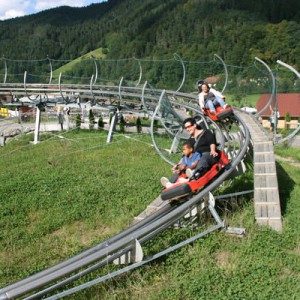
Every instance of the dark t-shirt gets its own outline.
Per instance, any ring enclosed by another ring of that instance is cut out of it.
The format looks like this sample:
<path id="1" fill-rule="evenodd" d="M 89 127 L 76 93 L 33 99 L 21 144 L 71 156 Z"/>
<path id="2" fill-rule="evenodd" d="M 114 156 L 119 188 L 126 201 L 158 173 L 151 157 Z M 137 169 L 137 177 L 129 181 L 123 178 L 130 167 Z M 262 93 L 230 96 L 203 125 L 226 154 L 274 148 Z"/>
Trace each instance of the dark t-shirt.
<path id="1" fill-rule="evenodd" d="M 205 131 L 200 134 L 200 139 L 194 150 L 202 154 L 205 152 L 210 152 L 210 145 L 212 144 L 216 144 L 215 137 L 213 133 L 209 130 L 203 130 Z M 196 143 L 197 139 L 197 136 L 196 138 L 190 137 L 188 141 L 189 143 L 190 141 L 193 145 Z"/>
<path id="2" fill-rule="evenodd" d="M 209 100 L 213 101 L 215 99 L 215 95 L 211 92 L 210 92 L 206 95 L 204 95 L 204 99 L 205 103 Z"/>

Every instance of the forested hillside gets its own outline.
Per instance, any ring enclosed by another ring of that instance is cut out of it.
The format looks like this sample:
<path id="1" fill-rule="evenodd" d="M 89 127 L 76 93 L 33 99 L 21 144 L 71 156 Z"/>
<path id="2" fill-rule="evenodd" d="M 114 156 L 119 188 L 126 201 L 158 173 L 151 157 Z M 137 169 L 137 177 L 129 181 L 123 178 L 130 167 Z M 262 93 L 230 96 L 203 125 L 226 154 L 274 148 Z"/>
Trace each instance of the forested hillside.
<path id="1" fill-rule="evenodd" d="M 262 58 L 272 62 L 279 58 L 299 66 L 300 48 L 300 2 L 296 0 L 265 0 L 257 1 L 235 0 L 170 0 L 166 1 L 154 0 L 110 0 L 84 8 L 61 7 L 32 15 L 0 22 L 0 40 L 1 54 L 8 58 L 21 59 L 34 59 L 43 58 L 47 56 L 56 59 L 73 59 L 96 48 L 103 47 L 109 49 L 109 57 L 117 58 L 134 56 L 143 58 L 153 56 L 161 56 L 176 52 L 183 57 L 192 59 L 207 56 L 214 52 L 218 53 L 225 59 L 234 63 L 247 63 L 252 56 L 259 54 Z"/>
<path id="2" fill-rule="evenodd" d="M 141 58 L 162 59 L 172 58 L 174 53 L 178 53 L 184 60 L 210 60 L 214 52 L 223 58 L 226 63 L 240 65 L 248 65 L 256 56 L 273 66 L 278 58 L 300 69 L 300 0 L 262 0 L 258 1 L 240 0 L 111 0 L 106 2 L 82 8 L 59 7 L 36 14 L 0 22 L 0 45 L 2 57 L 10 59 L 43 59 L 47 57 L 58 60 L 72 60 L 98 48 L 102 49 L 107 58 Z M 154 70 L 153 77 L 160 71 Z M 5 67 L 1 63 L 0 70 Z"/>

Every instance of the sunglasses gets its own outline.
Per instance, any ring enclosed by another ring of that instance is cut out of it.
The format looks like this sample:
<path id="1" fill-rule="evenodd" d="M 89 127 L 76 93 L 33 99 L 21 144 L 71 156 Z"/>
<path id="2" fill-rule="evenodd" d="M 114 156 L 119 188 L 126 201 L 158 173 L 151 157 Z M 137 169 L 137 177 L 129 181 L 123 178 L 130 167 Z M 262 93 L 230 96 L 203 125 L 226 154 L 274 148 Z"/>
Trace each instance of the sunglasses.
<path id="1" fill-rule="evenodd" d="M 190 128 L 194 125 L 186 125 L 185 128 L 186 129 Z"/>

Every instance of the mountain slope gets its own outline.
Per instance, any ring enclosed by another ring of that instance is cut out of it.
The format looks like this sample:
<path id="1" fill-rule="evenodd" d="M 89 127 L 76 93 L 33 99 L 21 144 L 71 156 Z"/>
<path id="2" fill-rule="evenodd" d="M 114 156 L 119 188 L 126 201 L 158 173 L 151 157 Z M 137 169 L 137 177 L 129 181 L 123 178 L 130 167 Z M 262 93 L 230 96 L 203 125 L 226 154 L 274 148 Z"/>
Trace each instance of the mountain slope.
<path id="1" fill-rule="evenodd" d="M 278 58 L 300 67 L 299 57 L 300 49 L 300 2 L 295 0 L 263 0 L 258 3 L 244 0 L 196 0 L 171 0 L 167 1 L 151 0 L 110 0 L 104 3 L 96 4 L 83 8 L 60 7 L 28 16 L 0 22 L 0 53 L 5 57 L 12 59 L 42 59 L 48 56 L 53 59 L 63 59 L 67 60 L 79 57 L 97 48 L 108 48 L 108 58 L 122 58 L 169 57 L 176 53 L 186 59 L 209 59 L 213 53 L 217 53 L 229 62 L 239 64 L 247 64 L 256 55 L 270 63 L 274 63 Z"/>

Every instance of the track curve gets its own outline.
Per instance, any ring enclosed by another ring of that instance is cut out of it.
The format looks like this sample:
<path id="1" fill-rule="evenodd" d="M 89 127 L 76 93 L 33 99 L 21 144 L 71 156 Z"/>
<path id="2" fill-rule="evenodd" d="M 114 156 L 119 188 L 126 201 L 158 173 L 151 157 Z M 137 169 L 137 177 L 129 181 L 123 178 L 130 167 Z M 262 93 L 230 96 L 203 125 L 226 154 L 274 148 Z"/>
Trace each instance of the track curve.
<path id="1" fill-rule="evenodd" d="M 0 299 L 11 299 L 23 296 L 28 294 L 28 299 L 36 299 L 76 279 L 93 271 L 123 255 L 132 249 L 131 241 L 137 240 L 141 244 L 145 243 L 155 236 L 159 234 L 185 215 L 191 208 L 201 202 L 204 196 L 218 188 L 231 174 L 243 159 L 247 151 L 250 139 L 250 135 L 247 126 L 239 116 L 234 114 L 229 121 L 217 124 L 209 119 L 205 118 L 198 109 L 195 95 L 171 91 L 165 91 L 148 89 L 144 87 L 140 88 L 93 86 L 93 93 L 94 97 L 108 97 L 112 95 L 116 97 L 121 93 L 123 99 L 133 99 L 140 102 L 142 96 L 143 102 L 152 107 L 158 106 L 159 98 L 164 92 L 163 98 L 170 103 L 172 107 L 179 107 L 190 110 L 200 114 L 204 118 L 208 125 L 215 129 L 221 137 L 221 147 L 224 148 L 231 158 L 231 167 L 227 169 L 218 177 L 197 194 L 181 205 L 175 206 L 168 203 L 161 209 L 139 222 L 131 226 L 123 231 L 91 248 L 71 258 L 24 279 L 9 285 L 0 289 Z M 65 91 L 72 92 L 79 89 L 81 94 L 90 95 L 90 86 L 79 86 L 69 85 L 69 91 L 67 86 L 64 87 Z M 36 291 L 73 273 L 70 277 L 45 288 L 45 289 L 30 296 L 31 292 Z M 34 87 L 27 85 L 27 92 L 32 92 Z M 231 132 L 232 124 L 235 124 L 235 132 Z M 85 269 L 74 275 L 75 272 L 83 268 Z M 42 88 L 40 86 L 39 93 Z M 178 122 L 180 126 L 180 120 Z"/>

